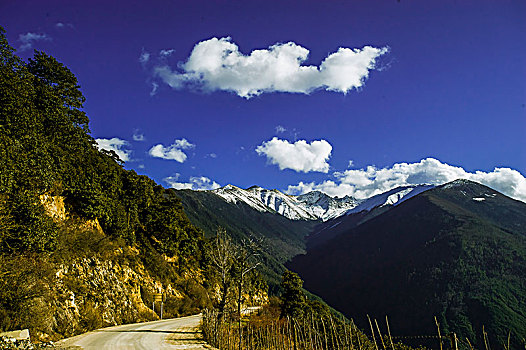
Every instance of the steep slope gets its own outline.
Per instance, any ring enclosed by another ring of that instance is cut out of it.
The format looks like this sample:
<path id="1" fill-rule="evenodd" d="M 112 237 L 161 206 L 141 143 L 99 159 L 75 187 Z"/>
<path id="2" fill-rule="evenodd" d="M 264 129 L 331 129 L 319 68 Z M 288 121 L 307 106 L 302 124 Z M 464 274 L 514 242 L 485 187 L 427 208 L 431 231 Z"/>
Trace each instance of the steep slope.
<path id="1" fill-rule="evenodd" d="M 261 257 L 262 264 L 260 267 L 269 284 L 271 291 L 275 291 L 280 282 L 281 275 L 284 270 L 283 264 L 288 260 L 297 255 L 305 252 L 305 237 L 317 223 L 317 221 L 291 220 L 273 211 L 263 210 L 255 210 L 254 205 L 248 205 L 244 200 L 228 201 L 214 191 L 204 191 L 178 190 L 177 194 L 181 201 L 187 215 L 192 223 L 203 230 L 206 236 L 210 237 L 215 235 L 218 227 L 223 227 L 234 240 L 238 242 L 251 236 L 264 238 L 264 252 Z M 240 193 L 245 193 L 243 189 Z"/>
<path id="2" fill-rule="evenodd" d="M 324 298 L 327 302 L 350 317 L 354 317 L 362 328 L 368 325 L 364 316 L 368 314 L 379 319 L 389 316 L 392 333 L 398 335 L 430 335 L 435 333 L 433 316 L 437 316 L 445 332 L 453 331 L 462 336 L 481 342 L 480 336 L 483 324 L 493 344 L 503 344 L 510 329 L 513 343 L 517 348 L 526 334 L 526 204 L 512 199 L 477 183 L 460 180 L 422 193 L 310 250 L 306 255 L 295 258 L 289 266 L 305 279 L 305 287 Z"/>
<path id="3" fill-rule="evenodd" d="M 422 185 L 401 186 L 380 194 L 373 196 L 362 201 L 356 206 L 345 213 L 348 215 L 365 211 L 370 211 L 378 207 L 395 206 L 415 196 L 434 187 L 434 185 Z"/>
<path id="4" fill-rule="evenodd" d="M 336 216 L 331 220 L 329 220 L 317 226 L 315 230 L 308 236 L 307 247 L 313 247 L 321 244 L 337 236 L 342 233 L 347 231 L 383 213 L 393 207 L 417 195 L 434 187 L 434 185 L 416 185 L 412 186 L 402 186 L 360 201 L 354 201 L 355 206 Z"/>
<path id="5" fill-rule="evenodd" d="M 205 286 L 214 286 L 213 276 L 205 281 L 203 274 L 207 270 L 206 245 L 202 232 L 191 224 L 173 190 L 164 189 L 149 178 L 124 169 L 115 152 L 99 151 L 88 127 L 89 120 L 83 109 L 84 99 L 76 78 L 70 70 L 51 56 L 37 50 L 27 63 L 14 55 L 14 50 L 7 42 L 4 30 L 0 28 L 0 331 L 29 328 L 33 339 L 54 340 L 100 327 L 158 318 L 150 308 L 153 292 L 164 292 L 166 300 L 165 315 L 169 317 L 196 312 L 211 302 Z"/>

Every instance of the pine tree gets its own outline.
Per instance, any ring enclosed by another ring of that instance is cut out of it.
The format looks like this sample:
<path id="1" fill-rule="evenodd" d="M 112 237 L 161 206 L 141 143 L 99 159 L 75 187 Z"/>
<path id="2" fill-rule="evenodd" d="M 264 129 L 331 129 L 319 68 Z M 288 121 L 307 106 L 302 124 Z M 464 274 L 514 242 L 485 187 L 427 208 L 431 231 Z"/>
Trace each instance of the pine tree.
<path id="1" fill-rule="evenodd" d="M 282 288 L 281 300 L 282 304 L 281 309 L 281 317 L 286 317 L 288 316 L 296 318 L 302 315 L 307 305 L 306 302 L 306 297 L 302 289 L 303 282 L 299 275 L 290 271 L 285 271 L 282 276 L 281 288 Z"/>

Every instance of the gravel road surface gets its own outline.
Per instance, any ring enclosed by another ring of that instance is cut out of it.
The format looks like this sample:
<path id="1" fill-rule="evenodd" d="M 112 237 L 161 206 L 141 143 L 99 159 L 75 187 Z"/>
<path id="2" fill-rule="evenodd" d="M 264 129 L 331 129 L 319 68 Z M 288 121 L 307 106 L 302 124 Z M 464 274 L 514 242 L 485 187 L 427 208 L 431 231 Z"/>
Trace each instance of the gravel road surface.
<path id="1" fill-rule="evenodd" d="M 143 350 L 166 349 L 212 349 L 203 341 L 198 328 L 201 320 L 201 315 L 195 315 L 186 317 L 143 323 L 133 324 L 104 328 L 71 338 L 60 341 L 55 345 L 60 349 L 71 349 L 102 350 L 111 349 L 126 350 L 139 349 Z"/>

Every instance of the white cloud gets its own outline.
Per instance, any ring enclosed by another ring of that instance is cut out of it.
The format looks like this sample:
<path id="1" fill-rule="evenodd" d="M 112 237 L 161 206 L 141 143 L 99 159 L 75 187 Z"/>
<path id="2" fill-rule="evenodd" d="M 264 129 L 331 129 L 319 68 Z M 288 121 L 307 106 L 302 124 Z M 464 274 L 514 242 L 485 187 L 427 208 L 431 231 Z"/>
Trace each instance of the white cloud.
<path id="1" fill-rule="evenodd" d="M 197 87 L 209 91 L 221 90 L 234 92 L 238 95 L 247 99 L 261 94 L 270 92 L 309 93 L 318 89 L 339 92 L 346 94 L 353 89 L 361 88 L 368 77 L 369 71 L 375 68 L 377 58 L 388 52 L 388 47 L 379 48 L 368 46 L 359 49 L 341 48 L 326 57 L 319 66 L 311 66 L 302 65 L 308 58 L 309 50 L 293 42 L 275 44 L 266 49 L 253 50 L 250 54 L 246 55 L 240 52 L 238 46 L 232 42 L 230 37 L 214 38 L 197 43 L 187 61 L 178 65 L 179 70 L 174 71 L 167 65 L 155 67 L 154 74 L 173 88 L 180 89 L 189 86 Z"/>
<path id="2" fill-rule="evenodd" d="M 150 53 L 144 50 L 144 48 L 143 48 L 141 53 L 139 57 L 139 62 L 143 65 L 145 65 L 150 59 Z"/>
<path id="3" fill-rule="evenodd" d="M 99 149 L 103 149 L 107 151 L 114 151 L 121 160 L 125 162 L 130 160 L 131 150 L 127 150 L 122 148 L 129 146 L 129 142 L 115 137 L 110 139 L 99 138 L 95 140 Z"/>
<path id="4" fill-rule="evenodd" d="M 313 190 L 319 190 L 333 196 L 351 195 L 359 199 L 367 198 L 400 186 L 428 183 L 429 184 L 440 185 L 458 179 L 466 179 L 478 182 L 488 186 L 513 198 L 526 202 L 526 178 L 516 170 L 508 168 L 496 168 L 491 172 L 478 171 L 474 172 L 468 172 L 461 167 L 453 166 L 432 158 L 428 158 L 415 163 L 397 163 L 390 167 L 379 169 L 373 166 L 357 170 L 349 170 L 333 173 L 337 181 L 327 180 L 321 183 L 301 183 L 289 186 L 286 192 L 290 194 L 297 194 L 306 193 Z"/>
<path id="5" fill-rule="evenodd" d="M 279 125 L 275 127 L 275 131 L 277 134 L 284 133 L 286 130 L 286 128 L 281 125 Z"/>
<path id="6" fill-rule="evenodd" d="M 32 48 L 34 42 L 39 41 L 50 41 L 51 39 L 47 34 L 43 33 L 41 34 L 28 32 L 28 33 L 19 35 L 19 40 L 22 44 L 19 48 L 20 51 L 23 51 L 28 50 Z"/>
<path id="7" fill-rule="evenodd" d="M 178 189 L 206 190 L 211 190 L 215 189 L 220 188 L 220 185 L 214 181 L 208 178 L 203 176 L 199 177 L 190 177 L 189 182 L 178 182 L 180 175 L 179 173 L 174 176 L 168 177 L 163 179 L 171 188 Z"/>
<path id="8" fill-rule="evenodd" d="M 162 49 L 161 51 L 160 49 L 159 55 L 164 58 L 167 57 L 168 57 L 174 53 L 175 51 L 175 49 Z"/>
<path id="9" fill-rule="evenodd" d="M 183 163 L 187 159 L 187 155 L 182 151 L 187 149 L 191 149 L 196 146 L 183 138 L 181 139 L 175 140 L 174 144 L 166 147 L 162 144 L 158 144 L 152 147 L 149 151 L 149 155 L 156 158 L 160 158 L 168 160 L 175 160 L 178 162 Z"/>
<path id="10" fill-rule="evenodd" d="M 134 141 L 141 142 L 146 140 L 146 139 L 143 133 L 141 133 L 137 128 L 134 132 L 132 137 Z"/>
<path id="11" fill-rule="evenodd" d="M 300 172 L 309 172 L 314 171 L 327 173 L 329 170 L 329 165 L 327 162 L 330 156 L 333 147 L 325 140 L 319 140 L 313 141 L 309 144 L 304 140 L 299 140 L 294 143 L 274 137 L 272 140 L 264 142 L 256 148 L 256 152 L 260 155 L 266 155 L 268 160 L 271 164 L 275 164 L 279 166 L 280 170 L 291 169 Z"/>

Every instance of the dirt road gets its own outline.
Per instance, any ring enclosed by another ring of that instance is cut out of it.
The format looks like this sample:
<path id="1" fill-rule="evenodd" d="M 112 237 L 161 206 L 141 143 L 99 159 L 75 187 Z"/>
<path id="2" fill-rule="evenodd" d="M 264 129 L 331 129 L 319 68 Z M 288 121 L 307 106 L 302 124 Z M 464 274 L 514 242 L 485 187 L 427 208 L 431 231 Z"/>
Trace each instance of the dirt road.
<path id="1" fill-rule="evenodd" d="M 56 345 L 59 349 L 114 350 L 126 350 L 139 349 L 143 350 L 156 349 L 186 349 L 190 350 L 207 349 L 213 349 L 205 344 L 201 337 L 198 327 L 201 320 L 201 315 L 194 315 L 186 317 L 143 323 L 125 325 L 106 328 L 101 329 L 71 338 L 60 341 Z"/>

